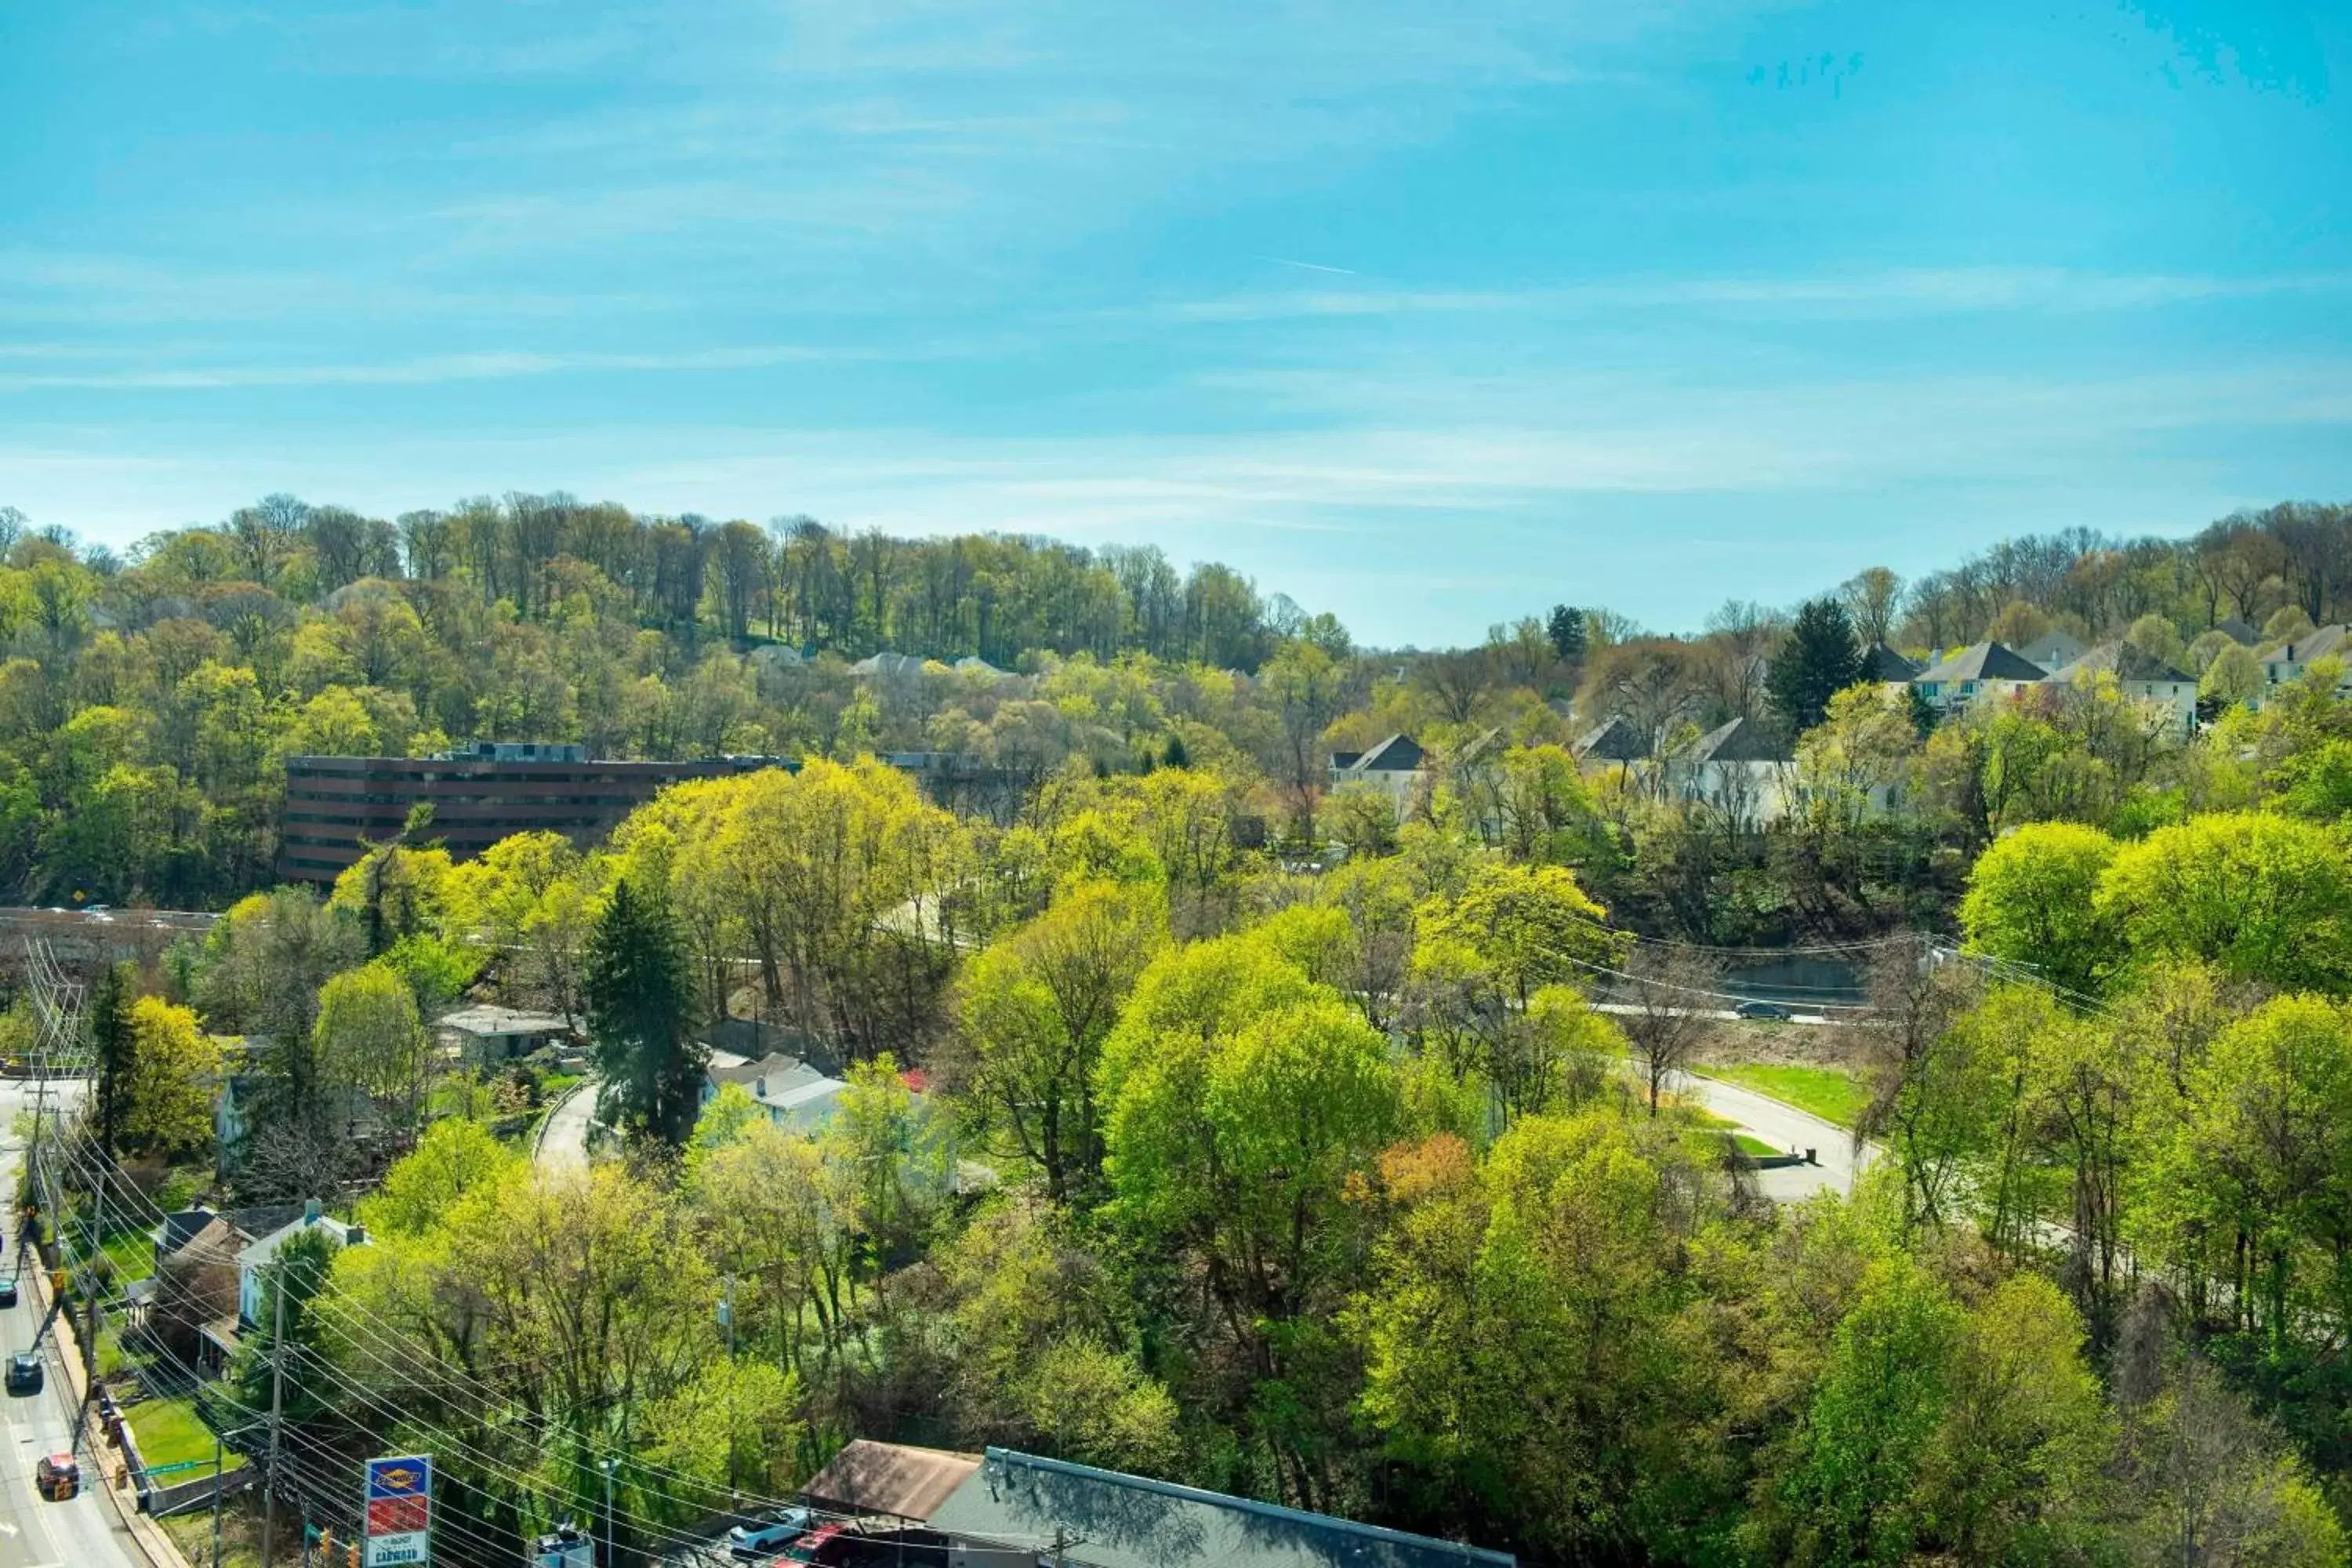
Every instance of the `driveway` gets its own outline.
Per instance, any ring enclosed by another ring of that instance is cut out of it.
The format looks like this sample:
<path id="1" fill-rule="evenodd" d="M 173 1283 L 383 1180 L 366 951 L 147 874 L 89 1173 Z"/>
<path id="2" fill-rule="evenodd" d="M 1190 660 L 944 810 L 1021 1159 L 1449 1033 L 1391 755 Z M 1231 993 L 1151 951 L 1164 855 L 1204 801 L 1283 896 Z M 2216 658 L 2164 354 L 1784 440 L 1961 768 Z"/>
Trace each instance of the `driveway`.
<path id="1" fill-rule="evenodd" d="M 587 1167 L 586 1142 L 597 1102 L 598 1079 L 586 1078 L 568 1090 L 550 1111 L 533 1152 L 534 1162 L 541 1170 L 548 1172 L 582 1171 Z"/>

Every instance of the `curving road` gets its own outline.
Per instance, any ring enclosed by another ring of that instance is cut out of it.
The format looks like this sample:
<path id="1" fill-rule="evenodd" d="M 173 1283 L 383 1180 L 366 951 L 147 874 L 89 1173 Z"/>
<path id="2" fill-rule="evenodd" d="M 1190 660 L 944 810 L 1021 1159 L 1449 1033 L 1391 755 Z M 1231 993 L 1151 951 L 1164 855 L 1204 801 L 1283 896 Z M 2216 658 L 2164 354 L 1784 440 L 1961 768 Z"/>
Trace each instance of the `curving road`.
<path id="1" fill-rule="evenodd" d="M 532 1153 L 534 1163 L 543 1172 L 583 1171 L 587 1165 L 586 1140 L 597 1103 L 598 1080 L 588 1077 L 573 1086 L 548 1114 Z"/>
<path id="2" fill-rule="evenodd" d="M 1759 1172 L 1758 1185 L 1766 1195 L 1778 1199 L 1799 1200 L 1823 1190 L 1851 1192 L 1854 1174 L 1875 1161 L 1881 1152 L 1877 1145 L 1863 1143 L 1858 1150 L 1852 1131 L 1777 1100 L 1722 1080 L 1686 1075 L 1677 1080 L 1674 1090 L 1735 1123 L 1743 1131 L 1780 1150 L 1813 1150 L 1817 1164 Z"/>
<path id="3" fill-rule="evenodd" d="M 46 1367 L 45 1389 L 37 1395 L 0 1395 L 0 1436 L 6 1449 L 0 1457 L 0 1568 L 148 1568 L 149 1560 L 97 1489 L 110 1452 L 99 1436 L 94 1424 L 79 1455 L 85 1485 L 80 1496 L 64 1503 L 42 1500 L 34 1490 L 34 1470 L 42 1454 L 65 1451 L 72 1445 L 74 1401 L 52 1337 L 41 1342 Z M 32 1105 L 31 1085 L 12 1079 L 0 1086 L 0 1205 L 5 1205 L 8 1251 L 0 1277 L 16 1277 L 18 1223 L 13 1201 L 23 1152 L 13 1125 L 17 1111 Z M 0 1353 L 11 1354 L 28 1346 L 41 1316 L 29 1281 L 21 1281 L 18 1305 L 0 1310 Z"/>

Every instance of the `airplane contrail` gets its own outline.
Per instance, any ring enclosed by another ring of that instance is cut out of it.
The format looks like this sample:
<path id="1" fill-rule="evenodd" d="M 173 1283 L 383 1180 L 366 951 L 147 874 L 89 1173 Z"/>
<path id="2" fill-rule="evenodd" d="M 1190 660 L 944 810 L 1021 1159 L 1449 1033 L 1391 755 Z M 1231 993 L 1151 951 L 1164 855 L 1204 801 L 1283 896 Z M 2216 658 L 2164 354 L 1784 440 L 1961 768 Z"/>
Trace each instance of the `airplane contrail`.
<path id="1" fill-rule="evenodd" d="M 1356 269 L 1279 257 L 1267 256 L 1261 258 L 1279 265 L 1312 271 L 1348 276 L 1360 276 Z"/>

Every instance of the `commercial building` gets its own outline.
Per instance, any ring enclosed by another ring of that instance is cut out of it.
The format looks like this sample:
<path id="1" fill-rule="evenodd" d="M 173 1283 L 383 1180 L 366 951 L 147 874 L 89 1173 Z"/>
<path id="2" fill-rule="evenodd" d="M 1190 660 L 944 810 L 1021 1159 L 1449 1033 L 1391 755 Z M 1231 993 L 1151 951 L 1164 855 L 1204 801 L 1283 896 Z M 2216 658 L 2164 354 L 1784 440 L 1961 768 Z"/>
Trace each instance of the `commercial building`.
<path id="1" fill-rule="evenodd" d="M 299 756 L 289 759 L 278 873 L 280 879 L 328 882 L 365 855 L 362 840 L 383 841 L 400 834 L 414 806 L 432 808 L 426 837 L 440 842 L 457 860 L 470 858 L 509 835 L 531 830 L 554 831 L 583 844 L 604 835 L 667 784 L 794 763 L 770 757 L 715 757 L 673 762 L 588 762 L 578 745 L 482 744 L 426 758 Z"/>

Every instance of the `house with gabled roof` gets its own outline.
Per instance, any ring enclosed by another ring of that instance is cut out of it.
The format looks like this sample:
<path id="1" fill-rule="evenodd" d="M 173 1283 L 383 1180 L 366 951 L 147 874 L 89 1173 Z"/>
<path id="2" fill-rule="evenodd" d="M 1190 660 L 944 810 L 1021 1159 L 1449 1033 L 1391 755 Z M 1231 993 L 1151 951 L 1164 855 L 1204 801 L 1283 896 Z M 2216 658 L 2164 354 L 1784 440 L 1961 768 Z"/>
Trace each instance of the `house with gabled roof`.
<path id="1" fill-rule="evenodd" d="M 2185 735 L 2194 729 L 2199 687 L 2195 677 L 2123 641 L 2117 640 L 2103 644 L 2052 673 L 2051 680 L 2064 683 L 2085 683 L 2102 675 L 2112 675 L 2123 694 L 2163 709 L 2174 731 Z"/>
<path id="2" fill-rule="evenodd" d="M 1328 777 L 1330 788 L 1368 787 L 1386 795 L 1400 818 L 1410 810 L 1429 777 L 1429 757 L 1414 737 L 1400 732 L 1387 737 L 1368 751 L 1335 752 L 1329 758 Z"/>
<path id="3" fill-rule="evenodd" d="M 2325 658 L 2334 658 L 2347 665 L 2347 686 L 2352 686 L 2352 641 L 2347 640 L 2352 630 L 2341 623 L 2317 628 L 2260 655 L 2267 685 L 2273 688 L 2302 679 L 2313 665 Z"/>
<path id="4" fill-rule="evenodd" d="M 1943 656 L 1914 677 L 1911 683 L 1926 700 L 1942 712 L 1952 712 L 1985 697 L 2005 697 L 2048 679 L 2048 670 L 1998 641 L 1986 641 Z"/>
<path id="5" fill-rule="evenodd" d="M 1793 749 L 1785 735 L 1773 724 L 1742 716 L 1734 719 L 1697 738 L 1668 759 L 1666 769 L 1671 795 L 1717 812 L 1735 829 L 1755 828 L 1785 815 L 1794 795 Z"/>
<path id="6" fill-rule="evenodd" d="M 1594 769 L 1612 765 L 1625 766 L 1649 760 L 1652 749 L 1639 731 L 1623 715 L 1613 715 L 1585 732 L 1571 742 L 1570 751 L 1580 763 Z"/>
<path id="7" fill-rule="evenodd" d="M 1871 645 L 1864 652 L 1864 679 L 1884 685 L 1906 685 L 1916 678 L 1922 667 L 1882 642 Z"/>

